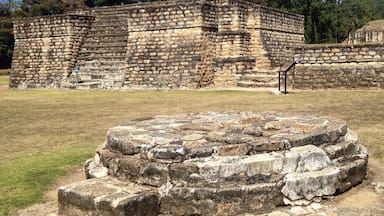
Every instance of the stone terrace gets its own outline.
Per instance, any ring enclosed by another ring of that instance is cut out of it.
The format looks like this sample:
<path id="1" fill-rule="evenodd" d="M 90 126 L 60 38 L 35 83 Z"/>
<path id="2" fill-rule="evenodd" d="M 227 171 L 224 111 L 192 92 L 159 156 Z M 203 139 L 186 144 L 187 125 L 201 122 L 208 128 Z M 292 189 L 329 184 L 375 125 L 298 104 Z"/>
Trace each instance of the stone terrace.
<path id="1" fill-rule="evenodd" d="M 134 121 L 112 128 L 108 131 L 106 143 L 99 147 L 94 159 L 87 161 L 86 170 L 89 180 L 61 187 L 59 191 L 59 214 L 68 215 L 229 215 L 265 212 L 282 205 L 303 205 L 321 201 L 322 197 L 339 194 L 362 182 L 366 175 L 368 155 L 366 148 L 357 143 L 357 136 L 342 120 L 310 115 L 297 115 L 278 113 L 233 112 L 217 113 L 188 114 L 169 116 L 158 116 L 151 119 Z"/>

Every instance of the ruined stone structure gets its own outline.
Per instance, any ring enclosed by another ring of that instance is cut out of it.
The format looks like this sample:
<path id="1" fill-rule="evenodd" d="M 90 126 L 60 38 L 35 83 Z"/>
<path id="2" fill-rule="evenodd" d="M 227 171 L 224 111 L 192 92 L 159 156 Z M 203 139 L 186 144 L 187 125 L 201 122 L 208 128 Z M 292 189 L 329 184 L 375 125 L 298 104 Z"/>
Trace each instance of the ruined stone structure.
<path id="1" fill-rule="evenodd" d="M 308 45 L 297 47 L 295 57 L 296 66 L 295 70 L 292 74 L 294 88 L 303 89 L 384 89 L 384 40 L 383 36 L 384 30 L 384 24 L 383 20 L 377 20 L 369 23 L 365 26 L 350 34 L 345 43 L 324 45 L 320 44 L 314 45 Z"/>
<path id="2" fill-rule="evenodd" d="M 293 50 L 287 48 L 304 43 L 303 16 L 284 12 L 240 0 L 208 0 L 174 1 L 170 1 L 97 8 L 80 11 L 65 15 L 29 18 L 14 22 L 15 36 L 15 47 L 10 84 L 10 88 L 46 88 L 50 87 L 65 88 L 189 88 L 193 89 L 212 85 L 221 86 L 263 87 L 276 86 L 277 80 L 277 70 L 292 62 Z"/>
<path id="3" fill-rule="evenodd" d="M 95 157 L 86 163 L 86 172 L 89 179 L 84 181 L 61 187 L 59 191 L 59 215 L 144 215 L 148 216 L 163 215 L 206 215 L 249 215 L 265 212 L 281 205 L 304 205 L 314 202 L 319 202 L 323 196 L 329 196 L 341 193 L 362 182 L 366 175 L 368 155 L 366 148 L 357 143 L 357 135 L 349 129 L 344 121 L 338 119 L 308 115 L 296 115 L 280 113 L 227 112 L 219 113 L 186 114 L 170 116 L 158 116 L 151 119 L 129 122 L 123 125 L 112 128 L 108 131 L 106 142 L 98 148 Z"/>
<path id="4" fill-rule="evenodd" d="M 351 32 L 345 42 L 346 43 L 350 44 L 365 43 L 383 43 L 384 41 L 384 20 L 375 20 L 367 23 L 366 25 L 359 29 L 353 32 Z"/>
<path id="5" fill-rule="evenodd" d="M 379 44 L 349 44 L 317 45 L 307 45 L 298 49 L 298 54 L 295 56 L 296 66 L 293 76 L 294 87 L 300 89 L 335 89 L 339 88 L 346 89 L 377 89 L 384 88 L 384 44 Z"/>

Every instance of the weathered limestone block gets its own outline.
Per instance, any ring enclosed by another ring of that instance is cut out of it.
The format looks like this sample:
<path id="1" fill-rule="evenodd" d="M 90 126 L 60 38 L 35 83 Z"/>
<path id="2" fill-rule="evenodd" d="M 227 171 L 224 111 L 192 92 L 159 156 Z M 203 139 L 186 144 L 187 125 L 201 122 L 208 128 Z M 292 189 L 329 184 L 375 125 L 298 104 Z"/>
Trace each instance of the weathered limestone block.
<path id="1" fill-rule="evenodd" d="M 161 192 L 165 194 L 165 196 L 161 198 L 161 211 L 167 214 L 178 215 L 237 215 L 246 212 L 253 213 L 272 208 L 283 203 L 283 201 L 280 190 L 282 183 L 277 183 L 252 184 L 244 185 L 232 185 L 217 187 L 197 187 L 193 188 L 185 187 L 173 187 Z"/>
<path id="2" fill-rule="evenodd" d="M 312 145 L 309 145 L 301 147 L 293 148 L 285 154 L 285 158 L 289 158 L 288 161 L 284 160 L 282 172 L 287 173 L 295 172 L 299 173 L 311 171 L 316 171 L 321 170 L 327 167 L 331 164 L 331 161 L 322 149 L 316 147 Z M 289 162 L 295 162 L 292 164 Z"/>
<path id="3" fill-rule="evenodd" d="M 108 169 L 99 162 L 95 162 L 95 159 L 90 159 L 86 161 L 84 167 L 85 165 L 85 174 L 87 179 L 90 178 L 100 178 L 104 177 L 108 175 Z"/>
<path id="4" fill-rule="evenodd" d="M 284 182 L 285 184 L 281 192 L 285 195 L 285 204 L 292 204 L 292 202 L 305 200 L 307 202 L 314 199 L 316 197 L 320 197 L 326 195 L 333 195 L 336 191 L 336 185 L 338 177 L 339 169 L 331 167 L 317 171 L 306 172 L 302 173 L 293 173 L 287 174 L 284 178 Z"/>
<path id="5" fill-rule="evenodd" d="M 59 215 L 96 215 L 135 215 L 150 216 L 157 215 L 159 211 L 159 197 L 156 191 L 151 187 L 139 185 L 128 182 L 124 182 L 108 177 L 103 177 L 105 178 L 87 180 L 69 185 L 61 187 L 58 192 L 59 206 Z"/>
<path id="6" fill-rule="evenodd" d="M 131 131 L 129 130 L 133 128 L 129 126 L 123 126 L 119 127 L 116 127 L 108 131 L 107 138 L 107 147 L 115 151 L 120 152 L 126 155 L 134 155 L 140 153 L 140 145 L 144 143 L 137 142 L 136 140 L 134 140 L 130 139 L 130 134 L 135 133 L 140 134 L 140 133 L 144 134 L 146 132 L 144 131 Z"/>

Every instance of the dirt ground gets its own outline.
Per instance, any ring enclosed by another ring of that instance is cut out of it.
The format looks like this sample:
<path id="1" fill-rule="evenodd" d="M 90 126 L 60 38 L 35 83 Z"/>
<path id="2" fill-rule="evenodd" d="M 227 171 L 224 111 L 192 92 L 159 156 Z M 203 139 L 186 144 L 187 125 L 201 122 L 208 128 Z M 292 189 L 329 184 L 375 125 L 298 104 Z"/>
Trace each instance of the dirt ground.
<path id="1" fill-rule="evenodd" d="M 360 185 L 354 188 L 343 194 L 333 197 L 329 200 L 321 203 L 328 211 L 329 215 L 341 215 L 345 216 L 352 215 L 361 216 L 365 215 L 380 216 L 384 216 L 384 167 L 383 162 L 374 159 L 370 159 L 368 165 L 369 169 L 368 174 L 368 178 Z"/>
<path id="2" fill-rule="evenodd" d="M 374 159 L 369 159 L 369 170 L 367 179 L 360 185 L 343 194 L 333 197 L 329 197 L 329 199 L 321 202 L 321 211 L 301 213 L 290 211 L 290 207 L 285 207 L 278 210 L 283 216 L 285 211 L 290 215 L 317 215 L 340 216 L 384 216 L 384 163 Z M 80 167 L 76 167 L 68 171 L 69 175 L 59 178 L 55 185 L 48 191 L 44 195 L 45 203 L 34 205 L 22 210 L 18 211 L 17 215 L 30 216 L 50 215 L 52 216 L 57 215 L 57 187 L 85 179 L 84 176 L 84 170 Z"/>

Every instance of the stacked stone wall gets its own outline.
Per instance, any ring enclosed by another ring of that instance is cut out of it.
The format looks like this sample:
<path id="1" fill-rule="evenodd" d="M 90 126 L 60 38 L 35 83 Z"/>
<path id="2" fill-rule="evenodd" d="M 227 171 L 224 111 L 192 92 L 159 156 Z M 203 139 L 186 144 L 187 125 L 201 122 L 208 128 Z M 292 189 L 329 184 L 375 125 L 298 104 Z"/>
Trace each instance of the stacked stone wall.
<path id="1" fill-rule="evenodd" d="M 154 7 L 140 8 L 132 10 L 128 18 L 128 44 L 127 63 L 129 72 L 126 77 L 127 85 L 132 86 L 142 86 L 160 88 L 195 88 L 207 85 L 210 81 L 201 77 L 212 76 L 212 63 L 208 59 L 204 59 L 209 52 L 214 52 L 213 48 L 212 37 L 209 32 L 216 30 L 214 12 L 209 4 L 202 4 L 198 1 L 193 1 L 158 7 Z"/>
<path id="2" fill-rule="evenodd" d="M 384 44 L 358 44 L 352 45 L 338 44 L 332 45 L 310 45 L 302 47 L 296 49 L 296 53 L 295 57 L 296 65 L 295 73 L 293 75 L 293 82 L 294 88 L 301 89 L 324 89 L 331 88 L 354 89 L 359 89 L 384 88 Z"/>
<path id="3" fill-rule="evenodd" d="M 219 31 L 227 32 L 232 31 L 238 31 L 245 30 L 247 23 L 248 11 L 249 7 L 252 7 L 252 4 L 247 3 L 249 2 L 234 0 L 225 0 L 221 1 L 217 8 L 218 14 L 218 25 Z"/>
<path id="4" fill-rule="evenodd" d="M 58 16 L 28 18 L 14 22 L 15 40 L 16 40 L 13 58 L 10 82 L 10 88 L 16 88 L 20 87 L 31 88 L 54 87 L 61 87 L 69 75 L 76 61 L 78 53 L 82 40 L 88 29 L 93 17 L 89 16 L 75 15 L 64 15 Z"/>
<path id="5" fill-rule="evenodd" d="M 242 31 L 232 31 L 230 32 L 218 32 L 217 37 L 217 44 L 216 51 L 217 55 L 223 58 L 226 58 L 234 56 L 250 56 L 250 35 L 248 32 Z"/>
<path id="6" fill-rule="evenodd" d="M 253 43 L 253 47 L 254 55 L 259 57 L 258 66 L 259 69 L 280 67 L 285 65 L 289 65 L 293 60 L 294 51 L 288 48 L 290 47 L 304 44 L 304 29 L 303 25 L 304 21 L 304 17 L 289 13 L 285 13 L 280 11 L 262 6 L 259 6 L 254 8 L 251 13 L 254 18 L 249 19 L 248 28 L 251 33 L 252 31 Z"/>

